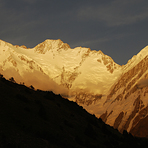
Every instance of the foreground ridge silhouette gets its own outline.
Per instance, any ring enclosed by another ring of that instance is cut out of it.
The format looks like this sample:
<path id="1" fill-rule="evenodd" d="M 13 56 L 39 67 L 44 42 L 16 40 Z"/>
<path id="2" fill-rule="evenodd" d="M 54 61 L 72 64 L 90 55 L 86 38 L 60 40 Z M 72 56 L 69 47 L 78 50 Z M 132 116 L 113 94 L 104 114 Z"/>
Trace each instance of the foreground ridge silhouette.
<path id="1" fill-rule="evenodd" d="M 63 98 L 59 95 L 55 95 L 53 92 L 37 90 L 34 90 L 33 86 L 29 88 L 22 84 L 17 84 L 13 78 L 6 80 L 1 74 L 0 76 L 0 127 L 0 147 L 3 148 L 33 148 L 31 147 L 40 148 L 50 147 L 57 148 L 63 148 L 67 147 L 76 148 L 95 148 L 102 147 L 100 148 L 113 147 L 147 147 L 148 143 L 147 139 L 138 138 L 134 137 L 130 134 L 128 134 L 125 130 L 122 134 L 108 125 L 105 124 L 101 119 L 97 119 L 94 115 L 92 115 L 87 112 L 80 106 L 75 103 Z"/>

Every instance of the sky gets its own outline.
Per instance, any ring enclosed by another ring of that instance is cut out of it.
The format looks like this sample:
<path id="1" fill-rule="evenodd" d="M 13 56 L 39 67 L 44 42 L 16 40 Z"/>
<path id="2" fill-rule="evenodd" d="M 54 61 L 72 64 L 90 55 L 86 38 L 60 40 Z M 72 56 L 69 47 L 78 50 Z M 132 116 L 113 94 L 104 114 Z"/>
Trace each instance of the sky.
<path id="1" fill-rule="evenodd" d="M 68 43 L 71 48 L 80 47 L 87 47 L 93 50 L 100 50 L 104 53 L 112 57 L 115 62 L 121 65 L 126 64 L 130 58 L 138 53 L 143 48 L 148 45 L 148 0 L 0 0 L 0 39 L 10 43 L 14 45 L 24 45 L 31 48 L 42 42 L 47 39 L 61 39 L 64 43 Z"/>

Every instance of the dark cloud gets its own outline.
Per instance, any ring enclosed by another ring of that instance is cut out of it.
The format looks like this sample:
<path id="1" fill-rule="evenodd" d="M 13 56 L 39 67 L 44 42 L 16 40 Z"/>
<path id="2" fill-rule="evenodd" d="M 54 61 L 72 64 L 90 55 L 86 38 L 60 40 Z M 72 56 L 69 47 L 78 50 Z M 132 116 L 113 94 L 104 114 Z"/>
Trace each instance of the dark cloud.
<path id="1" fill-rule="evenodd" d="M 147 41 L 148 39 L 147 35 L 148 17 L 148 1 L 144 0 L 127 0 L 123 1 L 119 0 L 107 0 L 105 1 L 101 0 L 97 1 L 79 0 L 72 1 L 66 0 L 60 1 L 62 0 L 12 0 L 0 0 L 0 31 L 1 39 L 11 43 L 20 45 L 24 44 L 28 47 L 33 47 L 46 39 L 60 39 L 69 44 L 73 48 L 77 46 L 84 46 L 93 49 L 98 50 L 102 50 L 106 54 L 112 57 L 117 63 L 121 64 L 125 64 L 129 58 L 138 53 L 141 49 L 147 45 Z"/>
<path id="2" fill-rule="evenodd" d="M 108 3 L 107 3 L 103 5 L 100 5 L 86 6 L 79 10 L 78 15 L 79 18 L 80 16 L 80 20 L 87 20 L 98 21 L 102 21 L 108 26 L 116 26 L 132 24 L 134 23 L 148 18 L 148 12 L 147 14 L 148 8 L 148 6 L 143 4 L 143 2 L 144 1 L 123 0 L 125 1 L 116 0 L 112 2 L 111 2 L 109 6 Z"/>

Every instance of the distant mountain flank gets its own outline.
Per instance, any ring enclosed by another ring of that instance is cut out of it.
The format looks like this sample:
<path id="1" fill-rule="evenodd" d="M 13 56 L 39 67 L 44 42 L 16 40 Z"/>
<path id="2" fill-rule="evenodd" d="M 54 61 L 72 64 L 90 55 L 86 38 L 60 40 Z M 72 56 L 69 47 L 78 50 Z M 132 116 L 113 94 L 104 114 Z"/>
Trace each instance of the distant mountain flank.
<path id="1" fill-rule="evenodd" d="M 63 97 L 75 102 L 80 105 L 81 105 L 89 112 L 96 115 L 99 119 L 100 116 L 104 122 L 116 128 L 121 132 L 126 130 L 134 135 L 142 137 L 148 137 L 148 130 L 142 127 L 147 120 L 147 92 L 148 86 L 147 82 L 148 76 L 147 66 L 148 52 L 148 46 L 143 49 L 131 59 L 130 59 L 126 65 L 121 66 L 115 63 L 112 58 L 104 54 L 101 50 L 99 51 L 92 50 L 84 47 L 77 47 L 72 50 L 67 43 L 63 43 L 60 39 L 56 40 L 51 40 L 47 39 L 33 48 L 28 49 L 25 45 L 21 46 L 13 45 L 4 41 L 0 40 L 0 72 L 7 78 L 13 77 L 17 83 L 23 83 L 28 86 L 32 85 L 35 89 L 39 89 L 48 91 L 52 91 L 57 94 L 61 94 Z"/>

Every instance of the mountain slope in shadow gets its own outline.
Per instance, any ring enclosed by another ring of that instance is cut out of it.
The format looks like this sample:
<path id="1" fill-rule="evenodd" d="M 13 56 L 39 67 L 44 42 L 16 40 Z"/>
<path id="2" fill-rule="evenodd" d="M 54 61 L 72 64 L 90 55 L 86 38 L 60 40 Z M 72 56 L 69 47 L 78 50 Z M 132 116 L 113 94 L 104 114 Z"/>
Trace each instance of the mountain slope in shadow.
<path id="1" fill-rule="evenodd" d="M 148 147 L 148 141 L 145 139 L 133 137 L 133 136 L 125 131 L 124 130 L 123 135 L 108 125 L 105 124 L 101 119 L 97 119 L 94 115 L 92 115 L 87 112 L 81 107 L 76 104 L 65 99 L 60 96 L 48 91 L 34 90 L 33 86 L 29 88 L 24 85 L 16 84 L 12 77 L 8 82 L 1 74 L 0 79 L 0 147 L 3 148 L 63 148 L 67 147 L 72 148 L 88 148 L 125 147 L 129 147 L 133 146 L 138 147 Z"/>

